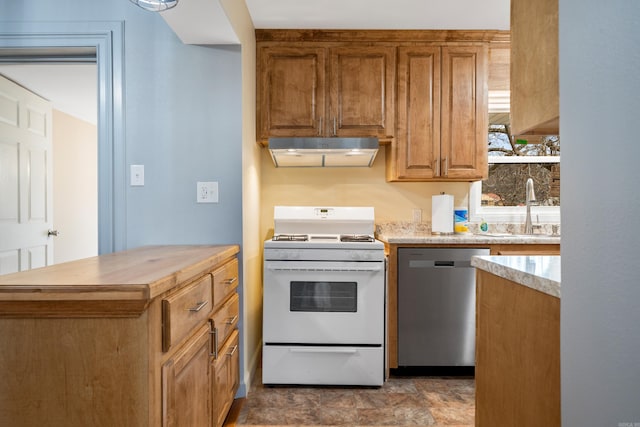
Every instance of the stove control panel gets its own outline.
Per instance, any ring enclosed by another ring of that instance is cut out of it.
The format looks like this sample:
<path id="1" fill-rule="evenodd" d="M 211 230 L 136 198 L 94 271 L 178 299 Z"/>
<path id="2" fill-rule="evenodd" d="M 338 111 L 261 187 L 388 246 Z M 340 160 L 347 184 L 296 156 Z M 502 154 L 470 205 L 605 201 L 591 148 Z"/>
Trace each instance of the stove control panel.
<path id="1" fill-rule="evenodd" d="M 329 218 L 335 216 L 335 209 L 333 208 L 315 208 L 314 211 L 314 215 L 319 217 L 322 218 Z"/>

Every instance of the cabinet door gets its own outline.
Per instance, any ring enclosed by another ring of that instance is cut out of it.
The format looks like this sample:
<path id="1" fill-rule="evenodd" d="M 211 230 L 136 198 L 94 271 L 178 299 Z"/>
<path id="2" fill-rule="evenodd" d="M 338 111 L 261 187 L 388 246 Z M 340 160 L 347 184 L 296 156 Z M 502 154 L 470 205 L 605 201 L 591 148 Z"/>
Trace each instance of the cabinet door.
<path id="1" fill-rule="evenodd" d="M 395 164 L 396 169 L 394 178 L 407 179 L 430 179 L 438 175 L 436 168 L 439 167 L 440 147 L 440 102 L 441 78 L 440 47 L 400 47 L 398 51 L 398 133 L 394 148 L 396 153 L 391 153 L 392 160 Z"/>
<path id="2" fill-rule="evenodd" d="M 320 136 L 325 106 L 325 49 L 321 47 L 281 47 L 265 46 L 258 49 L 258 66 L 260 71 L 258 77 L 258 126 L 260 137 L 264 141 L 271 137 Z"/>
<path id="3" fill-rule="evenodd" d="M 239 385 L 239 347 L 238 332 L 236 329 L 223 346 L 219 353 L 218 357 L 214 362 L 214 384 L 213 388 L 214 392 L 214 410 L 213 419 L 216 427 L 221 427 L 233 402 L 234 397 Z"/>
<path id="4" fill-rule="evenodd" d="M 211 427 L 211 390 L 209 325 L 203 325 L 194 336 L 187 341 L 181 349 L 162 366 L 162 427 Z"/>
<path id="5" fill-rule="evenodd" d="M 555 135 L 559 134 L 559 93 L 558 12 L 559 4 L 558 0 L 511 0 L 511 126 L 513 135 L 524 134 Z"/>
<path id="6" fill-rule="evenodd" d="M 441 177 L 456 180 L 479 180 L 487 177 L 488 123 L 487 86 L 488 50 L 487 46 L 447 46 L 442 48 L 442 83 L 441 136 Z"/>
<path id="7" fill-rule="evenodd" d="M 325 122 L 325 136 L 368 136 L 389 139 L 394 136 L 394 116 L 395 48 L 384 46 L 370 46 L 366 47 L 335 47 L 330 49 L 329 83 L 330 111 Z"/>

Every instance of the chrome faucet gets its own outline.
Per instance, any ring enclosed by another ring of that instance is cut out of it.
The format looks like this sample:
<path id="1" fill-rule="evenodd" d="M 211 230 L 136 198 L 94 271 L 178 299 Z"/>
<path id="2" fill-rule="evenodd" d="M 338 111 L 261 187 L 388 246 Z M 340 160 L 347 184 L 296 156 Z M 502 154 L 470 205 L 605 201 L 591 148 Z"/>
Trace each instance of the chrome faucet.
<path id="1" fill-rule="evenodd" d="M 534 183 L 532 178 L 528 178 L 526 182 L 526 212 L 525 229 L 524 233 L 528 235 L 533 234 L 533 226 L 531 218 L 531 205 L 535 203 L 536 199 L 534 189 Z"/>

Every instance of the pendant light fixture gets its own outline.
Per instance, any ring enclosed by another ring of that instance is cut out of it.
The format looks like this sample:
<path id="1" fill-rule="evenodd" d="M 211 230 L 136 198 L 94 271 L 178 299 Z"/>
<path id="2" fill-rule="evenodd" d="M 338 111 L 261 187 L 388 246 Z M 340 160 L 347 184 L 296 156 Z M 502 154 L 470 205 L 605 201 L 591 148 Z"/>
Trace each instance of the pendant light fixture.
<path id="1" fill-rule="evenodd" d="M 129 0 L 133 3 L 146 10 L 155 12 L 159 12 L 170 9 L 174 7 L 178 4 L 178 0 Z"/>

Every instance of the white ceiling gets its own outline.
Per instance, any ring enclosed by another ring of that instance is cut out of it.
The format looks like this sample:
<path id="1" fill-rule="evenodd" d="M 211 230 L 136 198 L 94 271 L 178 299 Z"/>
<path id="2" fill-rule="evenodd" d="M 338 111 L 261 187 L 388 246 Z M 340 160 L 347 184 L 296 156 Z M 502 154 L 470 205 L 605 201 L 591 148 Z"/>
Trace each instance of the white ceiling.
<path id="1" fill-rule="evenodd" d="M 304 29 L 481 29 L 508 30 L 510 23 L 510 0 L 245 0 L 255 28 Z M 163 17 L 184 43 L 199 44 L 233 44 L 239 43 L 225 15 L 219 0 L 181 0 L 176 7 L 162 13 Z"/>

